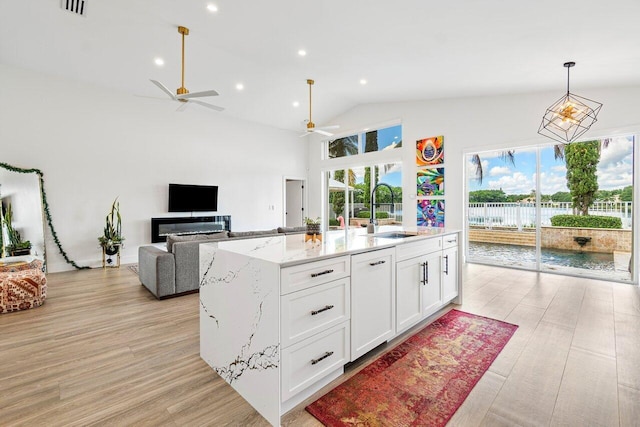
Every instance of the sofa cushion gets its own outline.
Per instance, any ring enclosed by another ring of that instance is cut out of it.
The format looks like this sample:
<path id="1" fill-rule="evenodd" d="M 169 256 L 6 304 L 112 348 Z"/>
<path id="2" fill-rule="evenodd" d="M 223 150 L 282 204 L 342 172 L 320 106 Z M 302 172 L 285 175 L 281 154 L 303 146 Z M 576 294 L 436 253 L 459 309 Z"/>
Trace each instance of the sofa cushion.
<path id="1" fill-rule="evenodd" d="M 255 236 L 276 235 L 277 235 L 278 231 L 277 229 L 272 229 L 270 230 L 245 231 L 243 232 L 229 232 L 229 238 L 251 237 Z"/>
<path id="2" fill-rule="evenodd" d="M 171 254 L 173 251 L 173 247 L 174 243 L 182 242 L 203 241 L 213 241 L 220 240 L 228 238 L 228 231 L 224 231 L 220 232 L 204 234 L 182 235 L 167 235 L 167 251 Z"/>
<path id="3" fill-rule="evenodd" d="M 306 226 L 301 226 L 299 227 L 278 227 L 278 233 L 291 234 L 297 234 L 306 232 Z"/>

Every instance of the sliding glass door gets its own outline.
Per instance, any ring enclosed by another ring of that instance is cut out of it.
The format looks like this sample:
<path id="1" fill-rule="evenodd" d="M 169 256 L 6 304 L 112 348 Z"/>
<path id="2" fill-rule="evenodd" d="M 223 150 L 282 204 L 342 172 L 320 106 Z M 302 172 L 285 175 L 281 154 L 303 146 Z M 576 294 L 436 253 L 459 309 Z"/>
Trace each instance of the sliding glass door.
<path id="1" fill-rule="evenodd" d="M 467 261 L 620 281 L 631 281 L 633 224 L 632 216 L 633 170 L 633 136 L 561 145 L 547 145 L 473 154 L 468 156 Z"/>

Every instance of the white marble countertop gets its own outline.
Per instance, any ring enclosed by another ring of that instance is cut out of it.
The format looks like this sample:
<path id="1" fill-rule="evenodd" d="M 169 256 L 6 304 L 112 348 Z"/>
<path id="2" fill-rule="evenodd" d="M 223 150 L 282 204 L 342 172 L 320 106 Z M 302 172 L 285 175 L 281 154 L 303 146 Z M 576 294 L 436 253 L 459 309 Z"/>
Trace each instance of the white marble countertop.
<path id="1" fill-rule="evenodd" d="M 323 233 L 323 241 L 304 241 L 305 235 L 301 234 L 245 239 L 202 244 L 215 246 L 226 251 L 251 256 L 255 258 L 279 264 L 283 267 L 290 266 L 320 259 L 335 257 L 348 254 L 352 254 L 390 247 L 409 242 L 436 237 L 456 232 L 460 230 L 438 228 L 416 227 L 380 226 L 375 234 L 367 234 L 365 228 L 344 230 L 334 230 Z M 385 237 L 384 233 L 401 232 L 410 235 L 406 237 L 396 238 Z"/>

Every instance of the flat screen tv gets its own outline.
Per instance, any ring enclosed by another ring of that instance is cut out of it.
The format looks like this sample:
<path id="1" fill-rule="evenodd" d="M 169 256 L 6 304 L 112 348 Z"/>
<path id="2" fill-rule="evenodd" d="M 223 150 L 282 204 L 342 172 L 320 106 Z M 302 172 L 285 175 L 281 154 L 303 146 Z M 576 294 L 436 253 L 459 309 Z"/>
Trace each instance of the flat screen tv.
<path id="1" fill-rule="evenodd" d="M 176 212 L 217 211 L 218 190 L 218 186 L 193 185 L 175 184 L 169 184 L 169 191 L 168 212 Z"/>

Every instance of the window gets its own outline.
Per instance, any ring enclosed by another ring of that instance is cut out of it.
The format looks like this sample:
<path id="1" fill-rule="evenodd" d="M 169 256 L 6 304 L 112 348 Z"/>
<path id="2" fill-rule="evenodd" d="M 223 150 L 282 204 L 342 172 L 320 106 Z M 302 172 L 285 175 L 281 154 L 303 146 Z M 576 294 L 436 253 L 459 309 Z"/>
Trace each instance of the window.
<path id="1" fill-rule="evenodd" d="M 327 142 L 328 152 L 328 158 L 337 158 L 349 156 L 354 156 L 360 154 L 388 150 L 402 147 L 402 129 L 401 125 L 394 125 L 394 126 L 363 132 L 358 134 L 350 135 L 331 140 Z"/>
<path id="2" fill-rule="evenodd" d="M 328 228 L 364 227 L 369 223 L 371 212 L 371 194 L 375 185 L 380 184 L 376 190 L 374 213 L 376 219 L 380 225 L 402 224 L 402 164 L 399 160 L 401 153 L 392 149 L 402 147 L 402 128 L 400 124 L 379 129 L 368 130 L 358 134 L 341 137 L 327 142 L 328 159 L 327 166 L 342 158 L 339 168 L 327 168 L 324 173 L 326 205 L 324 209 L 325 223 Z"/>

